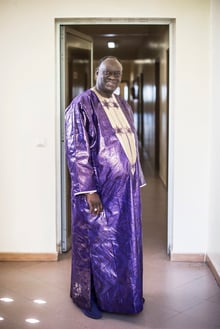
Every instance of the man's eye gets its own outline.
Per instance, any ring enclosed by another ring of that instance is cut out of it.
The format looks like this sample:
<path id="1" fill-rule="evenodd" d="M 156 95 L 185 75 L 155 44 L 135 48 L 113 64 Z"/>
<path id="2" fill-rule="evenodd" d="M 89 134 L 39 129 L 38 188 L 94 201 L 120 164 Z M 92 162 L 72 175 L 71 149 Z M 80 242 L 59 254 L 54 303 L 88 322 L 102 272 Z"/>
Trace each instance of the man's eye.
<path id="1" fill-rule="evenodd" d="M 103 71 L 104 76 L 106 77 L 110 77 L 112 74 L 115 78 L 119 78 L 121 76 L 121 72 L 119 71 Z"/>

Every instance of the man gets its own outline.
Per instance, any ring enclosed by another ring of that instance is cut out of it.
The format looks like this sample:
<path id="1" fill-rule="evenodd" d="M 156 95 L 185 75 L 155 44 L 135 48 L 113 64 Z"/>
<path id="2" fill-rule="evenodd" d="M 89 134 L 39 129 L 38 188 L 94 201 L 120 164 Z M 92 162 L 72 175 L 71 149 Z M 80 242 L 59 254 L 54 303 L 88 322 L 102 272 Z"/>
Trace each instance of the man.
<path id="1" fill-rule="evenodd" d="M 96 70 L 96 85 L 75 98 L 65 111 L 66 134 L 66 153 L 68 166 L 71 177 L 72 225 L 72 259 L 71 296 L 73 300 L 83 311 L 86 315 L 92 318 L 99 318 L 103 315 L 101 311 L 125 314 L 136 314 L 143 310 L 142 263 L 142 236 L 140 186 L 146 185 L 140 165 L 138 151 L 138 143 L 133 121 L 133 113 L 128 103 L 114 93 L 120 83 L 122 75 L 122 66 L 117 58 L 109 56 L 101 59 Z"/>

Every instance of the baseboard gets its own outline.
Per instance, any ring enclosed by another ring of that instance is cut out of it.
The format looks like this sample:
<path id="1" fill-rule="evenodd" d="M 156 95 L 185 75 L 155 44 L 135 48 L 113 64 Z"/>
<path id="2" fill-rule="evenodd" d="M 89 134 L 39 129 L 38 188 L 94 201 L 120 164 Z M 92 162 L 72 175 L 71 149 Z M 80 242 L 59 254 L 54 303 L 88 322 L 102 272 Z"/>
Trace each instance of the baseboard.
<path id="1" fill-rule="evenodd" d="M 53 261 L 57 261 L 58 259 L 58 253 L 18 253 L 8 252 L 2 253 L 1 251 L 0 256 L 0 261 L 9 261 L 7 262 L 14 261 L 48 261 L 46 262 Z"/>
<path id="2" fill-rule="evenodd" d="M 205 254 L 183 254 L 171 253 L 170 255 L 170 259 L 171 261 L 182 262 L 203 262 L 207 263 L 208 266 L 213 275 L 216 280 L 217 283 L 220 287 L 220 276 L 210 258 Z"/>
<path id="3" fill-rule="evenodd" d="M 206 254 L 185 254 L 171 253 L 170 255 L 170 259 L 171 261 L 184 262 L 205 262 L 206 260 Z"/>
<path id="4" fill-rule="evenodd" d="M 220 287 L 220 276 L 211 260 L 207 254 L 206 260 L 207 264 L 216 280 L 216 281 Z"/>

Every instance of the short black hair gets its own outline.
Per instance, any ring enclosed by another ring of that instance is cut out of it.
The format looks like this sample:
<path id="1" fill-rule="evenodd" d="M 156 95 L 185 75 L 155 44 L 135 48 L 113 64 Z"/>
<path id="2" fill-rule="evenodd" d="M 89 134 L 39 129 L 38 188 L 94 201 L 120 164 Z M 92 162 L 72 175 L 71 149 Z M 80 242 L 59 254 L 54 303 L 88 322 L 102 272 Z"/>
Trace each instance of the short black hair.
<path id="1" fill-rule="evenodd" d="M 100 60 L 99 58 L 98 64 L 96 68 L 96 71 L 98 69 L 103 62 L 107 59 L 113 59 L 117 60 L 122 66 L 121 62 L 117 57 L 113 56 L 106 56 L 102 57 Z"/>

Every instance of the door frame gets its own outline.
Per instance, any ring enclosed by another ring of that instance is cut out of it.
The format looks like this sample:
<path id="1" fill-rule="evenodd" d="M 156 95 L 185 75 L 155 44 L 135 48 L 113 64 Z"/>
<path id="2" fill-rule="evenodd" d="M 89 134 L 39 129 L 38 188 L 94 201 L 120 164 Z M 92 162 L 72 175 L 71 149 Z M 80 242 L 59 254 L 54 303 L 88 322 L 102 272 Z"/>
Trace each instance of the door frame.
<path id="1" fill-rule="evenodd" d="M 88 86 L 85 86 L 85 88 L 91 87 L 93 83 L 93 40 L 88 35 L 81 33 L 66 25 L 62 25 L 60 28 L 60 51 L 61 55 L 60 68 L 60 79 L 61 77 L 60 92 L 61 99 L 60 106 L 61 106 L 60 110 L 61 152 L 61 248 L 62 252 L 67 252 L 71 247 L 71 201 L 69 197 L 70 191 L 70 176 L 68 171 L 65 153 L 65 117 L 64 110 L 69 104 L 73 96 L 70 91 L 69 80 L 69 57 L 68 50 L 70 49 L 75 50 L 75 56 L 77 50 L 87 51 L 89 55 L 89 73 Z M 76 67 L 74 71 L 77 71 Z"/>
<path id="2" fill-rule="evenodd" d="M 168 148 L 168 187 L 167 210 L 167 252 L 170 256 L 173 245 L 173 196 L 174 194 L 173 181 L 174 163 L 173 165 L 174 151 L 174 107 L 175 97 L 174 99 L 175 91 L 174 75 L 175 59 L 175 19 L 166 18 L 164 19 L 151 19 L 147 18 L 71 18 L 73 19 L 60 18 L 55 20 L 55 39 L 56 43 L 55 47 L 56 55 L 56 112 L 55 124 L 56 134 L 56 224 L 57 232 L 56 230 L 57 251 L 61 253 L 61 196 L 61 154 L 60 139 L 61 141 L 60 120 L 61 101 L 60 92 L 61 85 L 60 66 L 61 55 L 60 52 L 60 29 L 61 25 L 77 25 L 92 24 L 96 25 L 103 24 L 109 25 L 114 24 L 133 25 L 137 24 L 146 25 L 169 25 L 169 103 L 169 111 Z"/>

